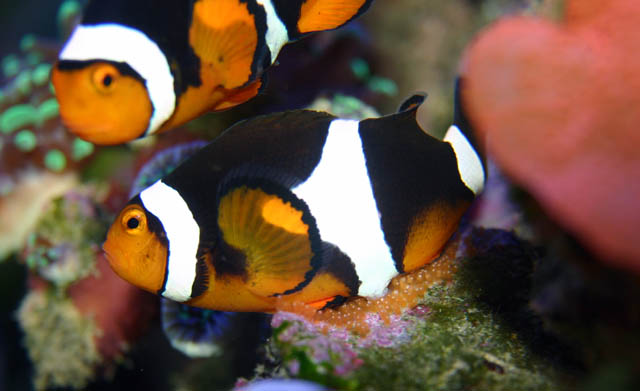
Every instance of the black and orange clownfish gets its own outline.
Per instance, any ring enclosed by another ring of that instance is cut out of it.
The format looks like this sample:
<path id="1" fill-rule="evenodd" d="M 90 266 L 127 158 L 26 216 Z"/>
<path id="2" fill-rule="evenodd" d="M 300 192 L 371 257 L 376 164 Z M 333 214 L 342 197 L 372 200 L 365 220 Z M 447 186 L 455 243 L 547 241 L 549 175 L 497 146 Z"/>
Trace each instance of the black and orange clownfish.
<path id="1" fill-rule="evenodd" d="M 443 141 L 429 135 L 416 123 L 416 112 L 424 97 L 415 95 L 403 105 L 398 113 L 376 119 L 342 120 L 326 113 L 302 110 L 262 116 L 236 124 L 211 143 L 186 160 L 171 173 L 142 191 L 128 202 L 110 228 L 103 247 L 115 272 L 134 285 L 176 301 L 216 310 L 269 312 L 276 310 L 276 300 L 305 303 L 318 308 L 338 304 L 351 296 L 381 297 L 394 276 L 416 270 L 436 259 L 474 198 L 483 188 L 485 180 L 484 158 L 460 110 Z"/>
<path id="2" fill-rule="evenodd" d="M 286 43 L 300 38 L 311 32 L 338 28 L 366 10 L 372 0 L 123 0 L 102 1 L 94 0 L 89 2 L 82 20 L 63 47 L 52 73 L 52 80 L 60 107 L 60 114 L 67 127 L 81 138 L 99 144 L 118 144 L 176 127 L 210 110 L 223 110 L 247 101 L 258 93 L 263 83 L 263 71 L 274 62 L 280 50 Z"/>

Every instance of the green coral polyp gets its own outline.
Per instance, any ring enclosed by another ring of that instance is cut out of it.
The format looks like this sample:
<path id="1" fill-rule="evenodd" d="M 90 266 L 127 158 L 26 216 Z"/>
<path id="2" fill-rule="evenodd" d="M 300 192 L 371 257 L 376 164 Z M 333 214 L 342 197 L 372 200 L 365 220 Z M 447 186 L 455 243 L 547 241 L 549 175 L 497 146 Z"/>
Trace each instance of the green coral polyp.
<path id="1" fill-rule="evenodd" d="M 32 91 L 32 85 L 31 81 L 32 77 L 31 71 L 28 70 L 24 70 L 17 76 L 14 82 L 15 83 L 15 87 L 20 94 L 25 95 L 29 95 Z"/>
<path id="2" fill-rule="evenodd" d="M 32 73 L 32 81 L 34 85 L 38 86 L 42 86 L 46 84 L 49 80 L 49 78 L 52 66 L 47 63 L 42 63 L 35 68 Z"/>
<path id="3" fill-rule="evenodd" d="M 37 145 L 37 137 L 32 131 L 28 130 L 21 130 L 16 134 L 14 138 L 14 142 L 17 148 L 24 152 L 29 152 L 33 150 Z"/>
<path id="4" fill-rule="evenodd" d="M 4 58 L 1 65 L 4 76 L 8 78 L 16 76 L 20 70 L 20 63 L 18 59 L 15 55 L 9 55 Z"/>
<path id="5" fill-rule="evenodd" d="M 21 40 L 19 45 L 21 50 L 25 52 L 29 51 L 33 49 L 36 43 L 36 39 L 34 35 L 32 34 L 26 34 Z"/>
<path id="6" fill-rule="evenodd" d="M 59 114 L 59 104 L 55 98 L 50 98 L 42 103 L 38 108 L 38 119 L 41 124 L 49 120 L 58 116 Z"/>
<path id="7" fill-rule="evenodd" d="M 45 166 L 50 170 L 55 172 L 59 172 L 63 171 L 66 167 L 67 163 L 66 157 L 63 152 L 57 149 L 52 149 L 45 154 L 44 160 Z"/>
<path id="8" fill-rule="evenodd" d="M 19 105 L 16 105 L 6 110 L 0 117 L 0 132 L 7 134 L 7 133 L 11 133 L 19 129 L 35 124 L 38 119 L 38 110 L 33 106 L 29 104 L 23 104 Z"/>
<path id="9" fill-rule="evenodd" d="M 81 139 L 77 138 L 73 141 L 72 150 L 72 158 L 75 162 L 83 159 L 89 156 L 93 153 L 94 149 L 94 145 L 91 143 Z"/>

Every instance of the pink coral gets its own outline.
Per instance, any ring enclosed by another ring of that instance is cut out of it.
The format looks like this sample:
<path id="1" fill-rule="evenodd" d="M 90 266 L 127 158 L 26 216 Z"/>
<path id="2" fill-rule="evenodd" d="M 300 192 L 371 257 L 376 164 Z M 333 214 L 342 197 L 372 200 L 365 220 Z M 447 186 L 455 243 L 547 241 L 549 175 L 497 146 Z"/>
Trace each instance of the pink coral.
<path id="1" fill-rule="evenodd" d="M 549 214 L 571 231 L 588 247 L 601 257 L 621 266 L 640 271 L 640 243 L 637 239 L 637 229 L 640 225 L 640 134 L 636 129 L 640 119 L 640 74 L 640 3 L 634 0 L 568 0 L 566 7 L 566 20 L 560 26 L 544 20 L 525 17 L 512 17 L 499 22 L 480 35 L 466 53 L 467 88 L 463 97 L 472 120 L 486 141 L 488 150 L 507 173 L 536 197 Z"/>
<path id="2" fill-rule="evenodd" d="M 286 321 L 287 325 L 277 337 L 277 342 L 288 349 L 299 347 L 305 349 L 309 358 L 316 364 L 329 363 L 333 369 L 333 374 L 339 376 L 346 376 L 362 365 L 364 361 L 357 356 L 361 349 L 375 346 L 389 348 L 409 341 L 412 328 L 409 320 L 397 315 L 390 315 L 386 323 L 378 313 L 368 313 L 364 318 L 369 327 L 369 333 L 364 337 L 359 337 L 340 327 L 309 321 L 300 315 L 284 312 L 277 312 L 272 319 L 272 326 L 276 328 L 282 326 Z M 289 373 L 296 375 L 299 369 L 299 363 L 294 359 L 285 362 Z"/>

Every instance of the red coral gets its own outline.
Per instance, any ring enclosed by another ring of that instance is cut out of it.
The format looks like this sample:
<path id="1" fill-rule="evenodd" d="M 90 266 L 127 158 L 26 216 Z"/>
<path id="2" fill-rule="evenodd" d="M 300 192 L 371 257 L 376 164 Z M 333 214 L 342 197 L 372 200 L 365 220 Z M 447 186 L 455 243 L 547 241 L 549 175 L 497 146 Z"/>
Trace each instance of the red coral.
<path id="1" fill-rule="evenodd" d="M 110 361 L 123 353 L 127 346 L 147 331 L 147 327 L 157 308 L 157 300 L 154 296 L 139 289 L 124 281 L 113 272 L 102 252 L 96 259 L 98 275 L 86 278 L 73 285 L 69 289 L 69 293 L 75 305 L 82 314 L 92 316 L 100 330 L 100 335 L 96 341 L 98 350 L 106 361 Z"/>
<path id="2" fill-rule="evenodd" d="M 599 256 L 620 265 L 640 272 L 640 242 L 637 231 L 640 226 L 640 80 L 640 4 L 635 0 L 568 0 L 564 24 L 557 25 L 544 20 L 522 17 L 512 17 L 497 23 L 479 36 L 467 51 L 465 62 L 467 85 L 463 98 L 473 122 L 486 139 L 487 147 L 507 173 L 534 195 L 551 215 L 571 231 Z"/>

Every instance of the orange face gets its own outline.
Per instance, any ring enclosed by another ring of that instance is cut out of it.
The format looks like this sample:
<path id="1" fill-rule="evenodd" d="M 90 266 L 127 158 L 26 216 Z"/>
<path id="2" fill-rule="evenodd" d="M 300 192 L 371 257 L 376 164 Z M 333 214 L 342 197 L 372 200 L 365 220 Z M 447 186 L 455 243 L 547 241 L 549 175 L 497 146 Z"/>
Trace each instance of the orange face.
<path id="1" fill-rule="evenodd" d="M 146 214 L 142 206 L 134 203 L 126 206 L 111 226 L 103 247 L 112 268 L 120 277 L 137 286 L 153 293 L 158 293 L 163 284 L 167 259 L 167 248 L 149 228 Z"/>
<path id="2" fill-rule="evenodd" d="M 151 102 L 144 83 L 139 79 L 129 75 L 123 75 L 114 65 L 104 62 L 95 62 L 82 67 L 67 69 L 57 64 L 52 73 L 52 80 L 60 107 L 60 114 L 66 126 L 75 134 L 81 138 L 94 143 L 106 145 L 118 144 L 130 141 L 142 135 L 147 129 L 153 110 Z"/>

